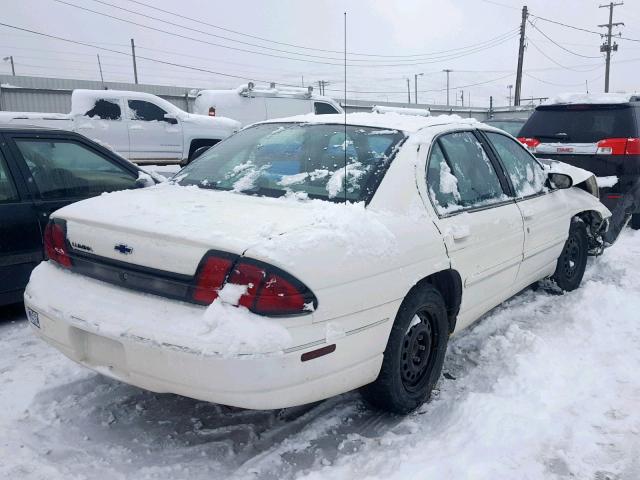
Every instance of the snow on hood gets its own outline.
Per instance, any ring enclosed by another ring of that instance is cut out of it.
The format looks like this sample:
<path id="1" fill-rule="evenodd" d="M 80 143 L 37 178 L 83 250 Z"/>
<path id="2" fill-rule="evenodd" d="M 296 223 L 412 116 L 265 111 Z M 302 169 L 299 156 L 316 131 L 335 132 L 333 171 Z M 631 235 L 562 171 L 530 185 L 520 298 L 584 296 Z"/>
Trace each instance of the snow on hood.
<path id="1" fill-rule="evenodd" d="M 597 183 L 595 175 L 591 172 L 557 160 L 549 159 L 538 159 L 550 173 L 560 173 L 568 175 L 572 178 L 573 185 L 577 185 L 581 183 L 585 182 L 591 178 L 593 178 L 593 184 L 597 190 Z M 591 192 L 593 195 L 598 196 L 596 190 L 595 192 Z"/>
<path id="2" fill-rule="evenodd" d="M 543 106 L 561 104 L 613 104 L 628 103 L 633 97 L 637 97 L 639 95 L 627 93 L 600 93 L 596 94 L 574 93 L 564 93 L 551 98 L 541 104 Z"/>

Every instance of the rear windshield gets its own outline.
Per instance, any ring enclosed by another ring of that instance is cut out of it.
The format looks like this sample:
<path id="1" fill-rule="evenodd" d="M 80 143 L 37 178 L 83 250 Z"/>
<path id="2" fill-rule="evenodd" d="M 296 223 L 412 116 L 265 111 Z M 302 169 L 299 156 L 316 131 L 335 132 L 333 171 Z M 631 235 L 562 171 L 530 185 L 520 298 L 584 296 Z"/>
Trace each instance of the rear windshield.
<path id="1" fill-rule="evenodd" d="M 595 143 L 605 138 L 638 137 L 637 129 L 634 119 L 633 107 L 626 105 L 566 105 L 558 106 L 538 107 L 524 126 L 520 132 L 520 136 L 537 138 L 543 142 L 584 143 Z"/>
<path id="2" fill-rule="evenodd" d="M 287 123 L 269 123 L 254 126 L 241 131 L 210 149 L 179 173 L 173 180 L 182 185 L 195 185 L 199 187 L 275 197 L 292 194 L 337 201 L 368 201 L 375 191 L 404 134 L 396 130 L 386 130 L 348 125 L 345 138 L 345 125 Z M 346 183 L 345 178 L 345 148 L 346 152 Z"/>

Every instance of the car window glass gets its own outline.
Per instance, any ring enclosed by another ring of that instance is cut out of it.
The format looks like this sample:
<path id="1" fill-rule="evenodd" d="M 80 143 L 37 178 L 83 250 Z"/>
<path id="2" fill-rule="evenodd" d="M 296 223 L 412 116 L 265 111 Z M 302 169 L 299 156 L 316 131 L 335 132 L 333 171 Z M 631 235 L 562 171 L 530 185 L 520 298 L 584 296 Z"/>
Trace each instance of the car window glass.
<path id="1" fill-rule="evenodd" d="M 427 177 L 429 193 L 434 202 L 435 206 L 439 213 L 446 213 L 461 209 L 460 196 L 458 190 L 456 177 L 453 175 L 441 148 L 438 143 L 435 143 L 431 150 L 428 166 Z"/>
<path id="2" fill-rule="evenodd" d="M 499 179 L 491 162 L 483 148 L 472 132 L 456 132 L 441 136 L 438 140 L 442 153 L 446 159 L 445 163 L 440 162 L 440 168 L 439 191 L 445 195 L 452 195 L 456 203 L 452 204 L 447 203 L 448 209 L 441 205 L 445 213 L 461 209 L 479 207 L 502 201 L 508 198 L 503 191 Z M 435 182 L 434 178 L 429 181 Z"/>
<path id="3" fill-rule="evenodd" d="M 111 120 L 121 120 L 121 109 L 118 100 L 102 99 L 97 99 L 93 107 L 84 114 L 84 115 L 92 118 L 96 117 L 100 119 Z"/>
<path id="4" fill-rule="evenodd" d="M 545 184 L 546 176 L 543 168 L 524 148 L 520 143 L 515 141 L 510 138 L 500 134 L 491 132 L 485 132 L 497 152 L 512 183 L 517 197 L 524 197 L 539 194 L 545 192 Z"/>
<path id="5" fill-rule="evenodd" d="M 18 200 L 17 199 L 17 192 L 11 177 L 9 173 L 8 168 L 3 157 L 0 152 L 0 203 L 6 203 Z"/>
<path id="6" fill-rule="evenodd" d="M 327 103 L 323 102 L 315 102 L 314 104 L 315 114 L 319 115 L 324 114 L 334 114 L 339 113 L 333 106 Z"/>
<path id="7" fill-rule="evenodd" d="M 167 112 L 158 106 L 150 102 L 138 100 L 128 100 L 128 104 L 130 111 L 130 117 L 132 120 L 151 121 L 166 121 L 165 116 Z"/>
<path id="8" fill-rule="evenodd" d="M 136 187 L 136 178 L 133 174 L 83 145 L 71 141 L 55 140 L 44 140 L 16 139 L 16 143 L 25 160 L 37 188 L 42 198 L 51 199 L 80 197 L 97 195 L 104 192 L 127 189 Z"/>

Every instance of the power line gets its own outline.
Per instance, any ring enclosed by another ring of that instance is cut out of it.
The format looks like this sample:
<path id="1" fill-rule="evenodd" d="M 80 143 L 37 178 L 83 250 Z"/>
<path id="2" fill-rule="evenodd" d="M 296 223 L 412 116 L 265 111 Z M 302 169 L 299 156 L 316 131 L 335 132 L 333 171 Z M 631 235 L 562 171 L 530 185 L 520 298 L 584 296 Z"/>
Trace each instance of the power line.
<path id="1" fill-rule="evenodd" d="M 563 69 L 581 73 L 585 72 L 592 71 L 600 67 L 599 64 L 596 68 L 584 70 L 579 70 L 562 64 L 551 57 L 547 54 L 540 48 L 529 38 L 527 38 L 528 42 L 542 55 L 550 61 L 556 65 L 557 65 Z"/>
<path id="2" fill-rule="evenodd" d="M 253 35 L 219 26 L 191 17 L 186 16 L 178 13 L 162 9 L 156 6 L 136 0 L 129 0 L 130 2 L 158 11 L 210 27 L 250 38 L 259 40 L 270 43 L 287 46 L 300 49 L 316 51 L 328 53 L 334 53 L 342 55 L 344 51 L 317 48 L 277 41 L 263 37 Z M 395 55 L 376 54 L 356 52 L 347 52 L 348 54 L 358 56 L 392 58 L 403 58 L 431 56 L 451 52 L 468 49 L 474 47 L 479 44 L 468 45 L 468 46 L 438 51 L 417 54 Z M 489 42 L 495 39 L 491 39 L 478 43 L 481 44 Z M 107 4 L 102 0 L 92 0 L 97 2 Z M 503 36 L 501 35 L 495 38 Z"/>
<path id="3" fill-rule="evenodd" d="M 559 43 L 554 40 L 540 29 L 536 26 L 534 22 L 528 21 L 530 25 L 552 43 L 560 48 L 565 51 L 573 55 L 584 58 L 593 59 L 599 59 L 601 56 L 594 56 L 584 55 L 573 51 L 565 47 Z"/>
<path id="4" fill-rule="evenodd" d="M 342 63 L 335 63 L 304 58 L 297 58 L 262 52 L 221 44 L 154 27 L 122 18 L 112 15 L 94 10 L 62 0 L 54 0 L 55 2 L 76 8 L 82 10 L 143 28 L 181 38 L 218 47 L 259 55 L 276 58 L 320 64 L 338 66 L 343 67 Z M 466 56 L 497 46 L 511 39 L 513 35 L 508 32 L 489 44 L 474 47 L 468 51 L 457 54 L 452 54 L 429 61 L 413 62 L 389 64 L 348 64 L 348 66 L 361 67 L 393 67 L 400 66 L 421 65 L 441 62 Z M 287 53 L 305 57 L 317 57 L 319 56 L 290 52 Z M 334 57 L 319 57 L 328 59 L 339 60 Z"/>

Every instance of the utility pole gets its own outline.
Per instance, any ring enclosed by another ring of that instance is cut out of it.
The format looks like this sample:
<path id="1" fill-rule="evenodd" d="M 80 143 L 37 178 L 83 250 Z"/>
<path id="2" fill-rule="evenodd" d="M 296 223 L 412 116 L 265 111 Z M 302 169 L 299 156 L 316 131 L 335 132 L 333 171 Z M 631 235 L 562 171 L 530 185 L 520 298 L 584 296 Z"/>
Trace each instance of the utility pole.
<path id="1" fill-rule="evenodd" d="M 464 90 L 461 90 L 461 106 L 464 107 Z"/>
<path id="2" fill-rule="evenodd" d="M 600 48 L 600 52 L 606 52 L 605 88 L 605 93 L 609 91 L 610 67 L 611 51 L 618 51 L 618 44 L 614 42 L 612 46 L 612 28 L 618 26 L 625 25 L 621 22 L 613 23 L 613 11 L 614 7 L 623 5 L 623 2 L 617 3 L 611 3 L 604 5 L 600 5 L 599 8 L 609 8 L 609 20 L 608 24 L 597 25 L 600 27 L 607 27 L 606 41 Z"/>
<path id="3" fill-rule="evenodd" d="M 490 96 L 489 102 L 490 100 L 489 107 L 489 119 L 493 118 L 493 96 Z"/>
<path id="4" fill-rule="evenodd" d="M 408 78 L 406 78 L 407 86 L 407 93 L 408 97 L 407 98 L 407 103 L 411 104 L 410 89 L 410 79 Z"/>
<path id="5" fill-rule="evenodd" d="M 449 78 L 450 80 L 449 74 L 453 71 L 450 69 L 444 69 L 443 72 L 446 72 L 447 80 L 447 103 L 446 101 L 447 106 L 450 106 L 450 102 L 449 91 L 450 87 Z"/>
<path id="6" fill-rule="evenodd" d="M 15 70 L 13 56 L 9 56 L 2 59 L 5 61 L 10 61 L 11 68 L 12 72 L 12 76 L 15 76 Z"/>
<path id="7" fill-rule="evenodd" d="M 101 81 L 103 84 L 104 87 L 104 83 L 103 72 L 101 67 L 101 63 L 100 59 L 99 54 L 97 54 L 97 58 L 99 69 Z"/>
<path id="8" fill-rule="evenodd" d="M 425 73 L 421 73 L 417 74 L 414 74 L 414 101 L 416 105 L 418 102 L 418 91 L 417 82 L 418 76 L 423 76 L 424 74 Z"/>
<path id="9" fill-rule="evenodd" d="M 519 50 L 518 57 L 517 70 L 516 77 L 515 94 L 514 105 L 520 105 L 523 64 L 524 59 L 525 41 L 526 24 L 528 16 L 528 10 L 526 4 L 522 9 L 522 18 L 520 30 Z"/>
<path id="10" fill-rule="evenodd" d="M 132 54 L 133 64 L 134 76 L 135 84 L 138 84 L 138 78 L 136 61 L 135 48 L 134 40 L 135 39 L 131 38 L 131 44 Z"/>
<path id="11" fill-rule="evenodd" d="M 509 98 L 508 96 L 509 102 L 509 106 L 511 106 L 512 94 L 513 85 L 508 85 L 507 87 L 509 90 Z M 518 104 L 519 106 L 519 103 Z"/>

